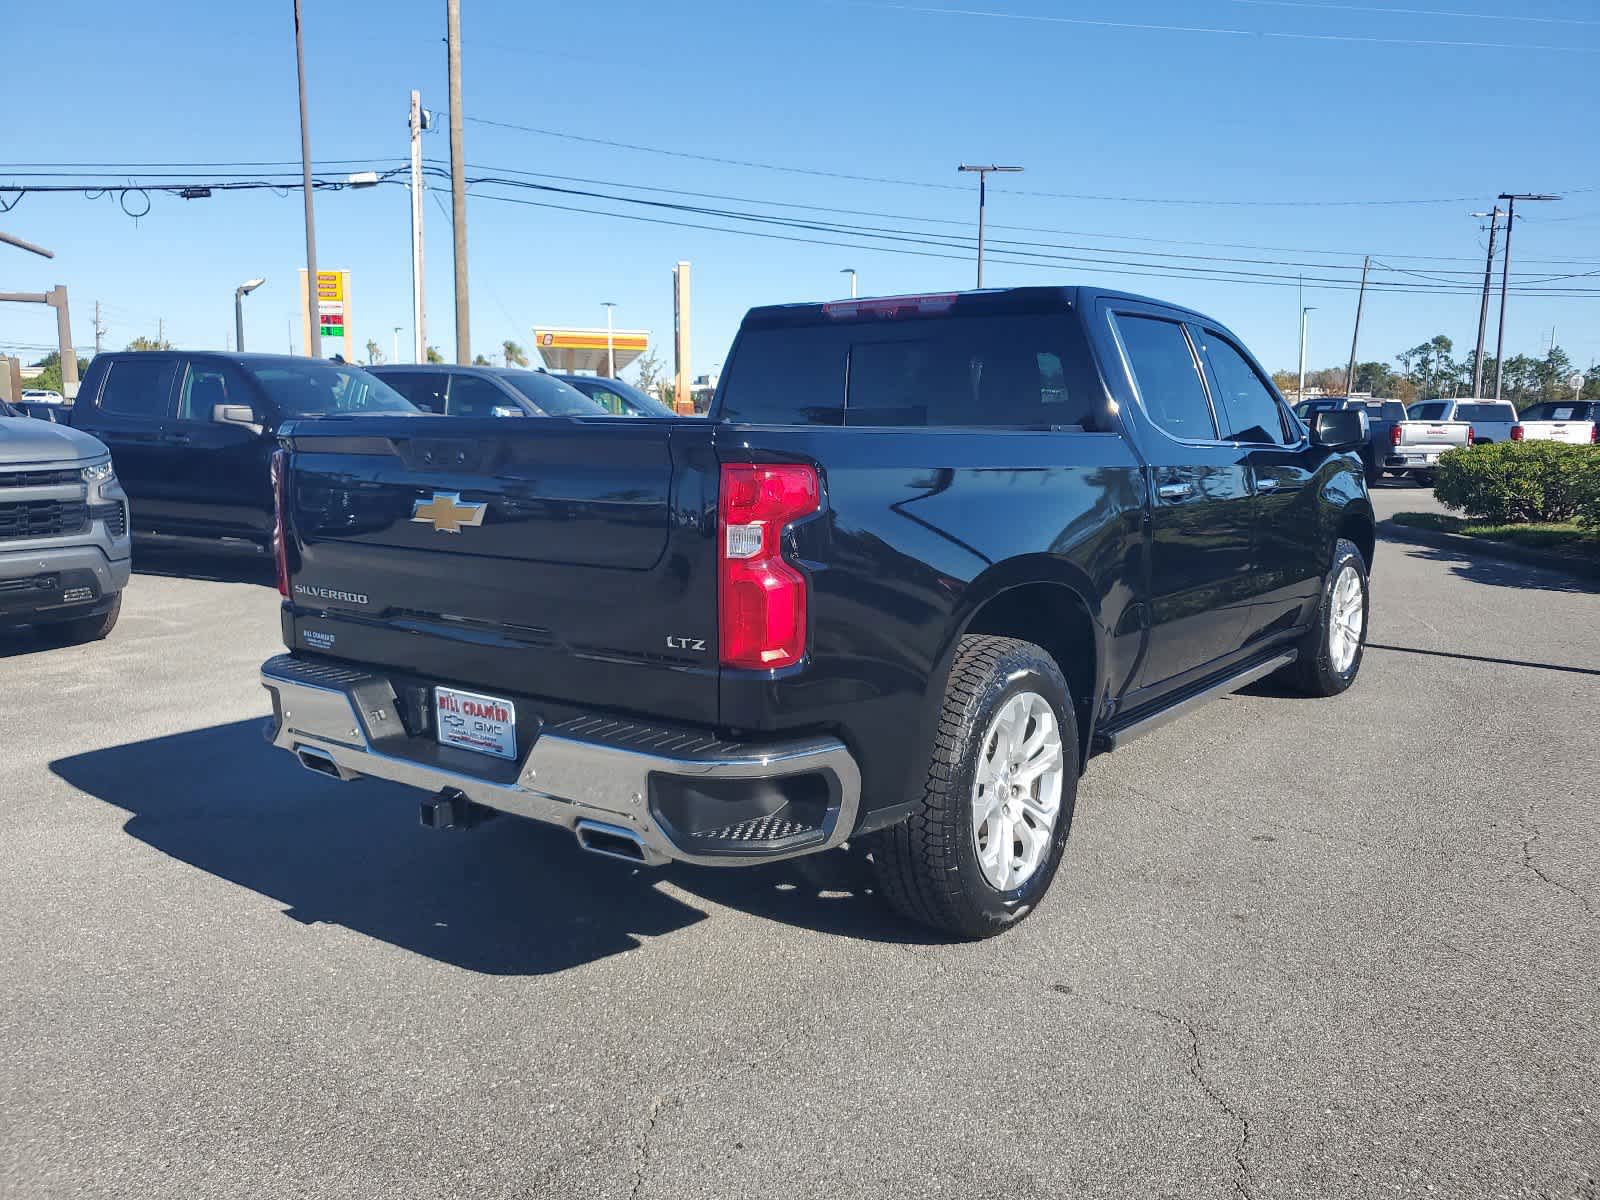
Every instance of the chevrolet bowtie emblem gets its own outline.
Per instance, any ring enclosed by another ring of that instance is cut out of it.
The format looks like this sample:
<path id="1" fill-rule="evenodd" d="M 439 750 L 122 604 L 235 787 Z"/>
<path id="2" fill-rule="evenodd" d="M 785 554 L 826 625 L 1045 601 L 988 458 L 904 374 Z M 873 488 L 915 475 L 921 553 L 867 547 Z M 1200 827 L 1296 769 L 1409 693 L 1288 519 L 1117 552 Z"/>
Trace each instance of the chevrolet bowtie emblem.
<path id="1" fill-rule="evenodd" d="M 487 508 L 486 504 L 462 504 L 459 493 L 436 493 L 431 501 L 415 500 L 412 522 L 431 524 L 435 532 L 459 534 L 463 527 L 478 527 L 482 525 Z"/>

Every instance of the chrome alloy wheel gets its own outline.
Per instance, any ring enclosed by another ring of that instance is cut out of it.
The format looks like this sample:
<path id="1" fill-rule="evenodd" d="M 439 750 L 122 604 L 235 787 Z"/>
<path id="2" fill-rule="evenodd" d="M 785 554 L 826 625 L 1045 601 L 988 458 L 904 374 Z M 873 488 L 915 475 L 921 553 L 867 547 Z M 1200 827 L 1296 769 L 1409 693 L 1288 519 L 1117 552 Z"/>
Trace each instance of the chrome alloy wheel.
<path id="1" fill-rule="evenodd" d="M 1350 669 L 1362 640 L 1365 615 L 1364 590 L 1360 574 L 1354 565 L 1347 562 L 1334 583 L 1329 610 L 1328 650 L 1331 664 L 1336 672 L 1342 675 Z"/>
<path id="2" fill-rule="evenodd" d="M 979 865 L 987 883 L 1000 892 L 1015 890 L 1033 876 L 1048 856 L 1054 830 L 1060 811 L 1065 761 L 1057 716 L 1045 697 L 1033 692 L 1021 692 L 1007 699 L 984 733 L 972 791 L 972 831 Z"/>

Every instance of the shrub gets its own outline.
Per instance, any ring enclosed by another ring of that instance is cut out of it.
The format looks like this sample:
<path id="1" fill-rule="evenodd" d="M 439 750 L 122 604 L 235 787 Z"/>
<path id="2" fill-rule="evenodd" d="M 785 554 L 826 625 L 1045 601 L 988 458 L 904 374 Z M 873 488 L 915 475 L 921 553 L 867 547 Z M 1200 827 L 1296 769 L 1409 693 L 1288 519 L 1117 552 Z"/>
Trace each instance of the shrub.
<path id="1" fill-rule="evenodd" d="M 1600 451 L 1593 447 L 1543 441 L 1495 443 L 1448 451 L 1438 460 L 1435 493 L 1439 501 L 1476 519 L 1503 524 L 1580 520 L 1600 525 Z"/>

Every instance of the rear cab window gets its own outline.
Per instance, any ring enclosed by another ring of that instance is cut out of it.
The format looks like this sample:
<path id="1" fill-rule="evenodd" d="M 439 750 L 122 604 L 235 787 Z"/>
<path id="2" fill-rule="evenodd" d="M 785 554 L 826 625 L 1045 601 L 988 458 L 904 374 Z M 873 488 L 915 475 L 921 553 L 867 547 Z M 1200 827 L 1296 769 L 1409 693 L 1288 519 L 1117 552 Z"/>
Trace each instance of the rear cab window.
<path id="1" fill-rule="evenodd" d="M 379 377 L 387 384 L 421 410 L 437 414 L 444 414 L 449 375 L 444 372 L 399 372 L 383 371 Z"/>
<path id="2" fill-rule="evenodd" d="M 722 384 L 718 412 L 721 420 L 765 424 L 880 427 L 1105 430 L 1104 394 L 1076 316 L 1061 311 L 961 315 L 947 312 L 888 320 L 855 317 L 742 331 Z"/>

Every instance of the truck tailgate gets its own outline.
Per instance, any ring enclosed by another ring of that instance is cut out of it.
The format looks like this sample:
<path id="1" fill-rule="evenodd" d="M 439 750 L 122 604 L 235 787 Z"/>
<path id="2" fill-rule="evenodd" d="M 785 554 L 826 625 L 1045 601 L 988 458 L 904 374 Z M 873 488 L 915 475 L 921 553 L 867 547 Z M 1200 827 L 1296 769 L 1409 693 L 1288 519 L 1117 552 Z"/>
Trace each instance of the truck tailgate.
<path id="1" fill-rule="evenodd" d="M 606 706 L 688 721 L 716 721 L 716 465 L 710 424 L 702 421 L 364 419 L 296 424 L 287 431 L 290 597 L 285 636 L 291 647 L 382 666 L 482 691 Z"/>
<path id="2" fill-rule="evenodd" d="M 1587 445 L 1592 442 L 1595 423 L 1591 421 L 1572 420 L 1568 421 L 1533 421 L 1521 422 L 1523 440 L 1549 440 L 1558 442 Z"/>

